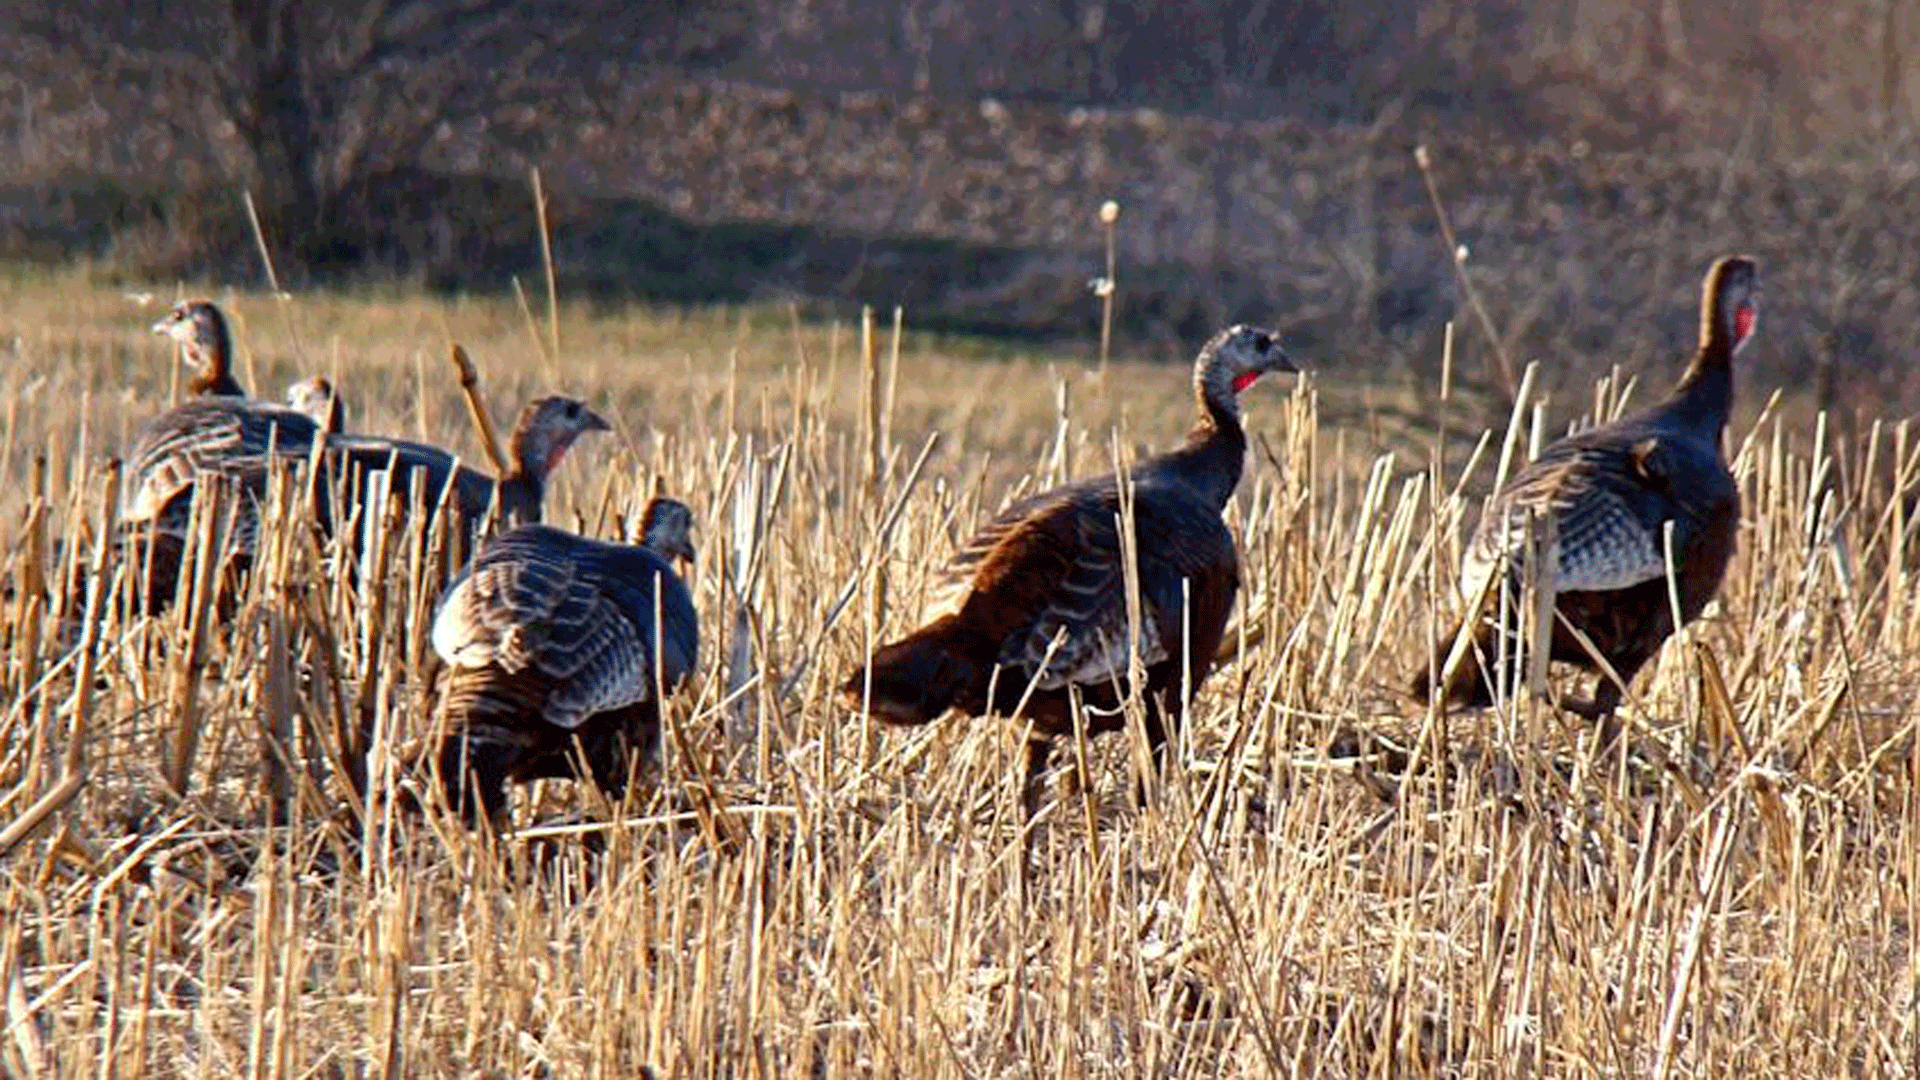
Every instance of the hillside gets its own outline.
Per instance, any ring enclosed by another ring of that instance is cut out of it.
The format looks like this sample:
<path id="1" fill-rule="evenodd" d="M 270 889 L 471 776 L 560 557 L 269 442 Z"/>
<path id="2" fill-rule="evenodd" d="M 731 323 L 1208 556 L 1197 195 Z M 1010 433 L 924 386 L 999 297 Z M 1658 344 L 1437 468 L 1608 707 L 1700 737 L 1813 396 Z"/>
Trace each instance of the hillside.
<path id="1" fill-rule="evenodd" d="M 778 12 L 741 0 L 684 0 L 654 25 L 592 17 L 595 0 L 557 1 L 462 52 L 466 24 L 451 15 L 356 66 L 319 49 L 333 25 L 297 23 L 316 37 L 305 79 L 365 89 L 310 94 L 312 143 L 325 221 L 302 229 L 299 200 L 274 181 L 246 124 L 230 120 L 208 72 L 247 58 L 243 46 L 206 51 L 204 64 L 92 63 L 120 23 L 61 24 L 0 77 L 0 221 L 0 257 L 87 264 L 100 276 L 144 289 L 185 279 L 256 285 L 265 277 L 240 195 L 252 193 L 283 279 L 293 285 L 399 279 L 446 290 L 500 292 L 539 273 L 541 249 L 529 175 L 541 171 L 562 287 L 569 295 L 682 304 L 794 302 L 809 317 L 904 305 L 916 325 L 1092 346 L 1101 312 L 1088 283 L 1106 272 L 1098 205 L 1118 200 L 1116 327 L 1124 352 L 1166 355 L 1233 317 L 1279 322 L 1329 367 L 1431 371 L 1452 321 L 1460 376 L 1503 389 L 1502 369 L 1542 360 L 1551 386 L 1582 386 L 1627 354 L 1678 348 L 1692 333 L 1682 298 L 1709 258 L 1746 249 L 1768 264 L 1768 340 L 1757 373 L 1826 402 L 1908 411 L 1920 403 L 1902 360 L 1920 305 L 1920 264 L 1901 236 L 1920 199 L 1907 147 L 1920 85 L 1904 62 L 1919 26 L 1863 0 L 1804 19 L 1768 1 L 1737 26 L 1691 5 L 1596 4 L 1567 17 L 1502 0 L 1414 5 L 1420 17 L 1378 33 L 1337 5 L 1064 3 L 1017 22 L 991 0 L 948 0 L 883 10 L 861 0 L 828 0 Z M 1486 316 L 1470 310 L 1413 148 L 1423 144 Z M 473 82 L 467 59 L 497 75 L 498 90 L 471 98 L 422 88 Z M 568 47 L 525 52 L 535 30 Z M 1858 64 L 1826 65 L 1848 46 Z"/>

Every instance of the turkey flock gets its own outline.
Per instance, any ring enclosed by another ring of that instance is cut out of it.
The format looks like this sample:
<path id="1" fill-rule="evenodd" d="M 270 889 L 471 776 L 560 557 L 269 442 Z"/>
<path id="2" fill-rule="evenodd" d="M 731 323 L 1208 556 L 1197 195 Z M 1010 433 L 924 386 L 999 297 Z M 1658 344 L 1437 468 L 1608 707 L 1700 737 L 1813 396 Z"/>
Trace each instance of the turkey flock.
<path id="1" fill-rule="evenodd" d="M 617 805 L 659 751 L 663 702 L 696 673 L 701 621 L 683 574 L 695 560 L 693 511 L 672 497 L 653 497 L 629 542 L 590 537 L 542 523 L 546 487 L 577 441 L 613 426 L 582 400 L 550 395 L 527 403 L 494 469 L 476 468 L 441 446 L 356 431 L 341 390 L 322 377 L 294 383 L 279 402 L 249 396 L 234 374 L 232 331 L 215 303 L 183 301 L 158 323 L 192 372 L 183 402 L 145 421 L 126 450 L 112 543 L 135 609 L 156 615 L 179 603 L 198 577 L 226 597 L 255 569 L 267 510 L 292 487 L 313 534 L 352 549 L 372 535 L 368 520 L 444 513 L 448 558 L 427 638 L 437 662 L 427 740 L 403 763 L 420 807 L 434 801 L 472 825 L 503 822 L 511 785 L 549 777 L 588 780 Z M 1057 742 L 1125 729 L 1138 716 L 1153 772 L 1166 769 L 1169 745 L 1220 656 L 1242 580 L 1236 539 L 1225 518 L 1249 456 L 1241 402 L 1264 376 L 1299 371 L 1272 329 L 1235 324 L 1203 344 L 1192 367 L 1193 425 L 1180 445 L 1121 470 L 1024 496 L 986 519 L 939 566 L 917 629 L 877 648 L 836 679 L 845 709 L 895 725 L 928 725 L 950 714 L 1011 719 L 1027 739 L 1022 805 L 1029 820 L 1039 813 L 1041 785 Z M 1420 708 L 1488 707 L 1523 692 L 1530 609 L 1551 659 L 1594 675 L 1592 697 L 1558 704 L 1608 730 L 1636 673 L 1715 597 L 1734 550 L 1742 504 L 1722 443 L 1733 395 L 1734 362 L 1755 334 L 1759 284 L 1754 260 L 1734 255 L 1716 261 L 1704 277 L 1698 347 L 1674 389 L 1654 406 L 1549 444 L 1487 500 L 1458 569 L 1460 618 L 1406 674 Z"/>

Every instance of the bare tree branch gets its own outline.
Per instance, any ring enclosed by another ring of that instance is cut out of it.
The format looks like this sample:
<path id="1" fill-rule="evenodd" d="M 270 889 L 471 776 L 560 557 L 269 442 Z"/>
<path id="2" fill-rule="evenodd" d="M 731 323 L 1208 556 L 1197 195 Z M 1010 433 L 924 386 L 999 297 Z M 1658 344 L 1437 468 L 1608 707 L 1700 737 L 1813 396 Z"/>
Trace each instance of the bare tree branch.
<path id="1" fill-rule="evenodd" d="M 134 87 L 170 86 L 176 127 L 197 127 L 204 146 L 232 145 L 224 131 L 237 132 L 248 159 L 232 169 L 258 190 L 295 249 L 327 245 L 341 192 L 382 173 L 417 167 L 441 126 L 485 115 L 504 106 L 534 102 L 545 70 L 613 63 L 672 53 L 686 13 L 744 5 L 745 0 L 662 0 L 639 6 L 620 0 L 344 0 L 336 4 L 296 0 L 188 0 L 166 5 L 125 4 L 122 0 L 16 0 L 0 9 L 0 39 L 11 37 Z"/>

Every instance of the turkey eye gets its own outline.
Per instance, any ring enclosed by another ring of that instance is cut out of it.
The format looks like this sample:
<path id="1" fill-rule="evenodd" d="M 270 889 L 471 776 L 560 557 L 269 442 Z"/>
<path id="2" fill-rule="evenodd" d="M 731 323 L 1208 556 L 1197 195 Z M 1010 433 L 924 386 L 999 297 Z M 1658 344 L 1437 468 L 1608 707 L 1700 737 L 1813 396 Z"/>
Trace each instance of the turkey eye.
<path id="1" fill-rule="evenodd" d="M 1255 335 L 1254 344 L 1256 350 L 1263 353 L 1269 350 L 1272 344 L 1272 340 L 1269 335 L 1263 333 Z"/>

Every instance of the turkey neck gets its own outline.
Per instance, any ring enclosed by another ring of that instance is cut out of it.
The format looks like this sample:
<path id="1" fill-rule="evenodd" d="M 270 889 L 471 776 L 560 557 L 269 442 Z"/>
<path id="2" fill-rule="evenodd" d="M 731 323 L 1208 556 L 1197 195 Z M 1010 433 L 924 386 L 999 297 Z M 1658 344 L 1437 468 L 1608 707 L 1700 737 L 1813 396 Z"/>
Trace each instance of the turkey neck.
<path id="1" fill-rule="evenodd" d="M 1168 455 L 1167 462 L 1191 488 L 1217 510 L 1222 510 L 1231 498 L 1242 473 L 1247 442 L 1231 387 L 1214 385 L 1217 381 L 1204 373 L 1195 385 L 1199 415 L 1181 447 Z"/>
<path id="2" fill-rule="evenodd" d="M 245 393 L 230 373 L 230 343 L 224 326 L 215 329 L 213 340 L 204 348 L 196 344 L 188 347 L 189 359 L 194 362 L 197 373 L 188 388 L 197 395 L 245 397 Z"/>
<path id="3" fill-rule="evenodd" d="M 1710 435 L 1717 442 L 1729 419 L 1733 386 L 1733 351 L 1730 335 L 1714 328 L 1706 335 L 1682 379 L 1676 386 L 1662 411 L 1690 432 Z"/>
<path id="4" fill-rule="evenodd" d="M 540 522 L 544 497 L 544 480 L 548 465 L 547 440 L 539 435 L 531 408 L 517 424 L 508 446 L 513 468 L 499 478 L 497 493 L 503 523 L 510 524 Z"/>
<path id="5" fill-rule="evenodd" d="M 537 469 L 529 468 L 524 459 L 518 459 L 515 468 L 498 481 L 497 496 L 502 521 L 508 525 L 540 522 L 544 493 L 543 477 Z"/>

